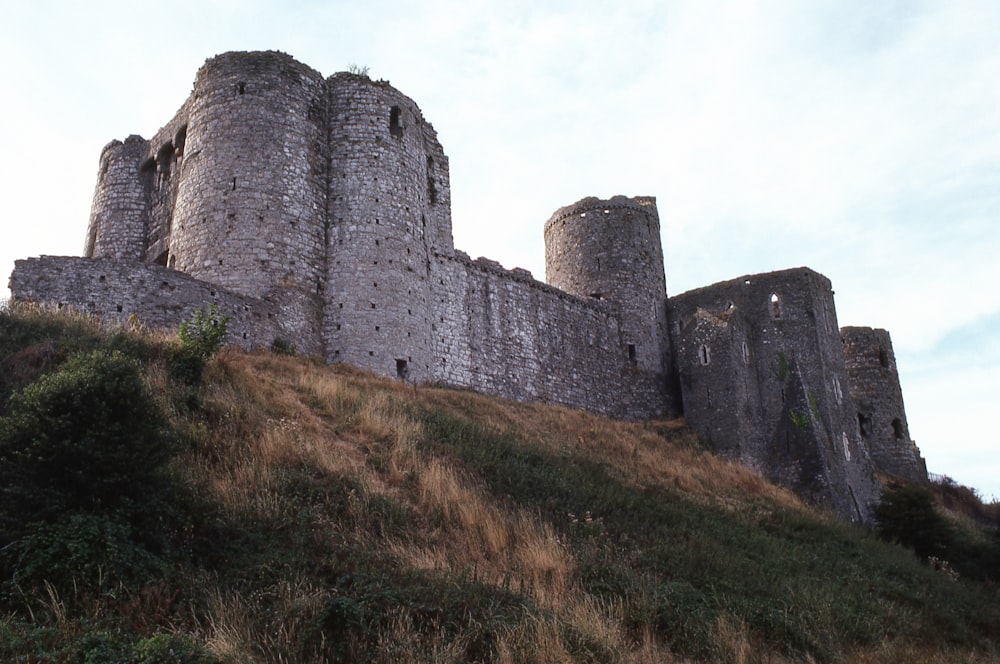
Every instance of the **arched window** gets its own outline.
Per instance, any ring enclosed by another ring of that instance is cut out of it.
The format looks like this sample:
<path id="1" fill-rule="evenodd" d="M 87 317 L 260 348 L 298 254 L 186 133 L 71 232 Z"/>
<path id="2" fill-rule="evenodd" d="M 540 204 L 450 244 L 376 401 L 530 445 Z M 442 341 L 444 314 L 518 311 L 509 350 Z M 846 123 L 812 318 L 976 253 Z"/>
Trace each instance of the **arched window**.
<path id="1" fill-rule="evenodd" d="M 706 345 L 703 344 L 699 350 L 699 360 L 701 365 L 708 365 L 710 362 L 710 348 Z"/>
<path id="2" fill-rule="evenodd" d="M 772 292 L 769 299 L 770 307 L 770 314 L 773 319 L 781 319 L 781 305 L 780 298 L 778 294 Z"/>

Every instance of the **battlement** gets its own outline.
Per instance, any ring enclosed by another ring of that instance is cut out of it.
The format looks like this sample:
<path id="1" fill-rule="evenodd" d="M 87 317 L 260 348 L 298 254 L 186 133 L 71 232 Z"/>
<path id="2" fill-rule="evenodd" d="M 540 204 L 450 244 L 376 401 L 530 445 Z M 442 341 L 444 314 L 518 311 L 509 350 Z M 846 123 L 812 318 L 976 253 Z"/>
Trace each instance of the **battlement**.
<path id="1" fill-rule="evenodd" d="M 518 268 L 507 270 L 490 258 L 471 259 L 453 246 L 449 159 L 416 103 L 386 82 L 347 72 L 325 76 L 281 52 L 225 53 L 208 60 L 197 73 L 190 97 L 150 140 L 134 135 L 103 148 L 83 258 L 49 257 L 18 262 L 10 282 L 14 298 L 77 308 L 116 324 L 136 316 L 148 326 L 175 328 L 196 308 L 215 303 L 231 318 L 230 343 L 265 348 L 280 340 L 304 353 L 405 380 L 457 386 L 507 398 L 565 404 L 622 419 L 682 415 L 716 449 L 850 519 L 866 519 L 877 492 L 875 469 L 916 478 L 919 455 L 906 430 L 897 375 L 870 362 L 875 344 L 891 356 L 889 340 L 848 331 L 841 342 L 830 281 L 807 267 L 743 277 L 668 298 L 658 211 L 654 196 L 585 198 L 556 211 L 544 224 L 547 284 Z"/>

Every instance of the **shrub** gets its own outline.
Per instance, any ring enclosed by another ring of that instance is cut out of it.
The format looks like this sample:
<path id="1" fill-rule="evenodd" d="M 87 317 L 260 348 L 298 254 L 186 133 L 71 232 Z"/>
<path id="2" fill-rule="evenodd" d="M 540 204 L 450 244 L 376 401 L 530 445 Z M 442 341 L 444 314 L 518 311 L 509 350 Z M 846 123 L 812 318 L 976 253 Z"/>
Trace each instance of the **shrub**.
<path id="1" fill-rule="evenodd" d="M 903 485 L 887 489 L 883 494 L 881 502 L 873 509 L 879 534 L 885 539 L 896 542 L 913 549 L 918 556 L 925 558 L 932 556 L 939 557 L 946 555 L 953 535 L 946 521 L 935 509 L 933 497 L 929 490 L 919 485 Z"/>
<path id="2" fill-rule="evenodd" d="M 219 352 L 224 344 L 227 335 L 229 318 L 219 314 L 217 307 L 213 302 L 207 309 L 197 309 L 191 319 L 183 321 L 179 327 L 178 334 L 181 344 L 180 350 L 170 363 L 171 372 L 173 377 L 189 385 L 196 385 L 200 382 L 205 363 Z"/>
<path id="3" fill-rule="evenodd" d="M 115 591 L 121 583 L 134 589 L 160 576 L 162 564 L 159 559 L 134 540 L 130 524 L 118 515 L 70 514 L 52 523 L 38 524 L 19 546 L 15 580 L 22 588 L 39 588 L 45 583 L 50 584 L 63 598 L 68 599 L 76 592 L 96 596 Z"/>
<path id="4" fill-rule="evenodd" d="M 183 635 L 173 634 L 161 634 L 142 640 L 134 649 L 134 661 L 138 664 L 212 664 L 218 660 L 212 656 L 201 646 L 190 638 Z"/>
<path id="5" fill-rule="evenodd" d="M 71 357 L 59 371 L 47 375 L 12 396 L 9 415 L 0 419 L 0 534 L 14 535 L 30 522 L 51 519 L 68 511 L 91 512 L 131 509 L 142 502 L 155 484 L 157 468 L 165 462 L 170 452 L 161 414 L 145 387 L 138 364 L 120 353 L 97 351 Z"/>
<path id="6" fill-rule="evenodd" d="M 192 318 L 181 323 L 178 334 L 183 348 L 207 361 L 220 351 L 226 339 L 229 317 L 220 315 L 216 306 L 213 302 L 207 310 L 197 309 L 193 314 Z"/>

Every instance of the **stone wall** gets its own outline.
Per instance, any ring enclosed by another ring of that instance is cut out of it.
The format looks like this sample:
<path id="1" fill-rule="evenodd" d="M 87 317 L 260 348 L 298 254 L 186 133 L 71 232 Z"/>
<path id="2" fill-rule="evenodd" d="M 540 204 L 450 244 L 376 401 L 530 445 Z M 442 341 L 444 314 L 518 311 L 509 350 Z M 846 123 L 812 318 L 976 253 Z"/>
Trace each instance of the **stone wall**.
<path id="1" fill-rule="evenodd" d="M 841 331 L 849 388 L 857 413 L 858 428 L 861 437 L 866 443 L 879 470 L 895 477 L 917 482 L 927 482 L 926 465 L 909 433 L 890 335 L 886 330 L 866 327 L 843 327 Z"/>
<path id="2" fill-rule="evenodd" d="M 813 503 L 830 506 L 839 513 L 858 519 L 869 519 L 869 504 L 879 496 L 867 447 L 858 434 L 853 405 L 846 390 L 847 378 L 829 279 L 805 267 L 791 270 L 744 277 L 675 296 L 670 303 L 677 363 L 685 417 L 717 450 L 756 469 L 775 482 L 788 486 Z"/>
<path id="3" fill-rule="evenodd" d="M 621 418 L 639 419 L 660 416 L 666 412 L 665 384 L 660 373 L 639 369 L 628 357 L 628 347 L 619 322 L 606 302 L 572 296 L 535 280 L 524 270 L 505 271 L 498 263 L 482 258 L 472 261 L 459 251 L 453 256 L 437 256 L 432 273 L 433 301 L 434 381 L 510 398 L 562 404 Z"/>
<path id="4" fill-rule="evenodd" d="M 10 285 L 18 301 L 43 303 L 95 316 L 110 325 L 129 326 L 134 322 L 149 328 L 176 330 L 183 321 L 191 318 L 195 311 L 216 303 L 220 314 L 229 317 L 227 343 L 247 348 L 268 347 L 277 339 L 288 340 L 287 331 L 282 329 L 275 308 L 267 302 L 233 293 L 179 272 L 150 263 L 103 258 L 59 257 L 44 256 L 16 261 Z"/>

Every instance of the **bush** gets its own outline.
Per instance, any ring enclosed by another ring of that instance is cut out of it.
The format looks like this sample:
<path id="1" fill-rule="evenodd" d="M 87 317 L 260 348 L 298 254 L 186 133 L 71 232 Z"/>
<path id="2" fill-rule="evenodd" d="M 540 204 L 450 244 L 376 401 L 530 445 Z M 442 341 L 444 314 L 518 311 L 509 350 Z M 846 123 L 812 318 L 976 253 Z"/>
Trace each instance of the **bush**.
<path id="1" fill-rule="evenodd" d="M 199 309 L 194 312 L 192 318 L 181 323 L 178 334 L 181 345 L 179 351 L 170 363 L 171 374 L 176 379 L 190 386 L 199 385 L 206 362 L 217 354 L 223 346 L 227 335 L 229 317 L 220 315 L 214 302 L 205 310 Z"/>
<path id="2" fill-rule="evenodd" d="M 133 660 L 138 664 L 212 664 L 218 660 L 209 654 L 204 648 L 188 637 L 174 634 L 162 634 L 145 639 L 135 647 Z"/>
<path id="3" fill-rule="evenodd" d="M 143 501 L 156 484 L 157 470 L 167 459 L 170 452 L 163 420 L 156 404 L 147 393 L 138 364 L 118 352 L 98 351 L 71 357 L 59 371 L 45 376 L 12 396 L 9 415 L 0 420 L 0 537 L 14 537 L 29 522 L 50 520 L 67 512 L 130 511 Z"/>
<path id="4" fill-rule="evenodd" d="M 914 550 L 921 558 L 946 556 L 952 537 L 952 533 L 946 521 L 935 509 L 932 492 L 920 485 L 903 485 L 885 490 L 881 501 L 874 510 L 878 532 L 884 539 L 897 542 Z"/>
<path id="5" fill-rule="evenodd" d="M 225 343 L 228 327 L 229 317 L 220 315 L 216 306 L 213 302 L 207 310 L 199 309 L 194 312 L 192 318 L 181 323 L 178 334 L 183 348 L 192 354 L 207 360 L 216 355 Z"/>
<path id="6" fill-rule="evenodd" d="M 115 591 L 122 584 L 135 589 L 162 575 L 162 562 L 133 539 L 132 528 L 128 522 L 113 515 L 70 514 L 50 524 L 38 524 L 17 549 L 19 553 L 14 580 L 24 589 L 39 588 L 47 582 L 65 599 L 70 599 L 74 592 L 93 597 Z"/>

